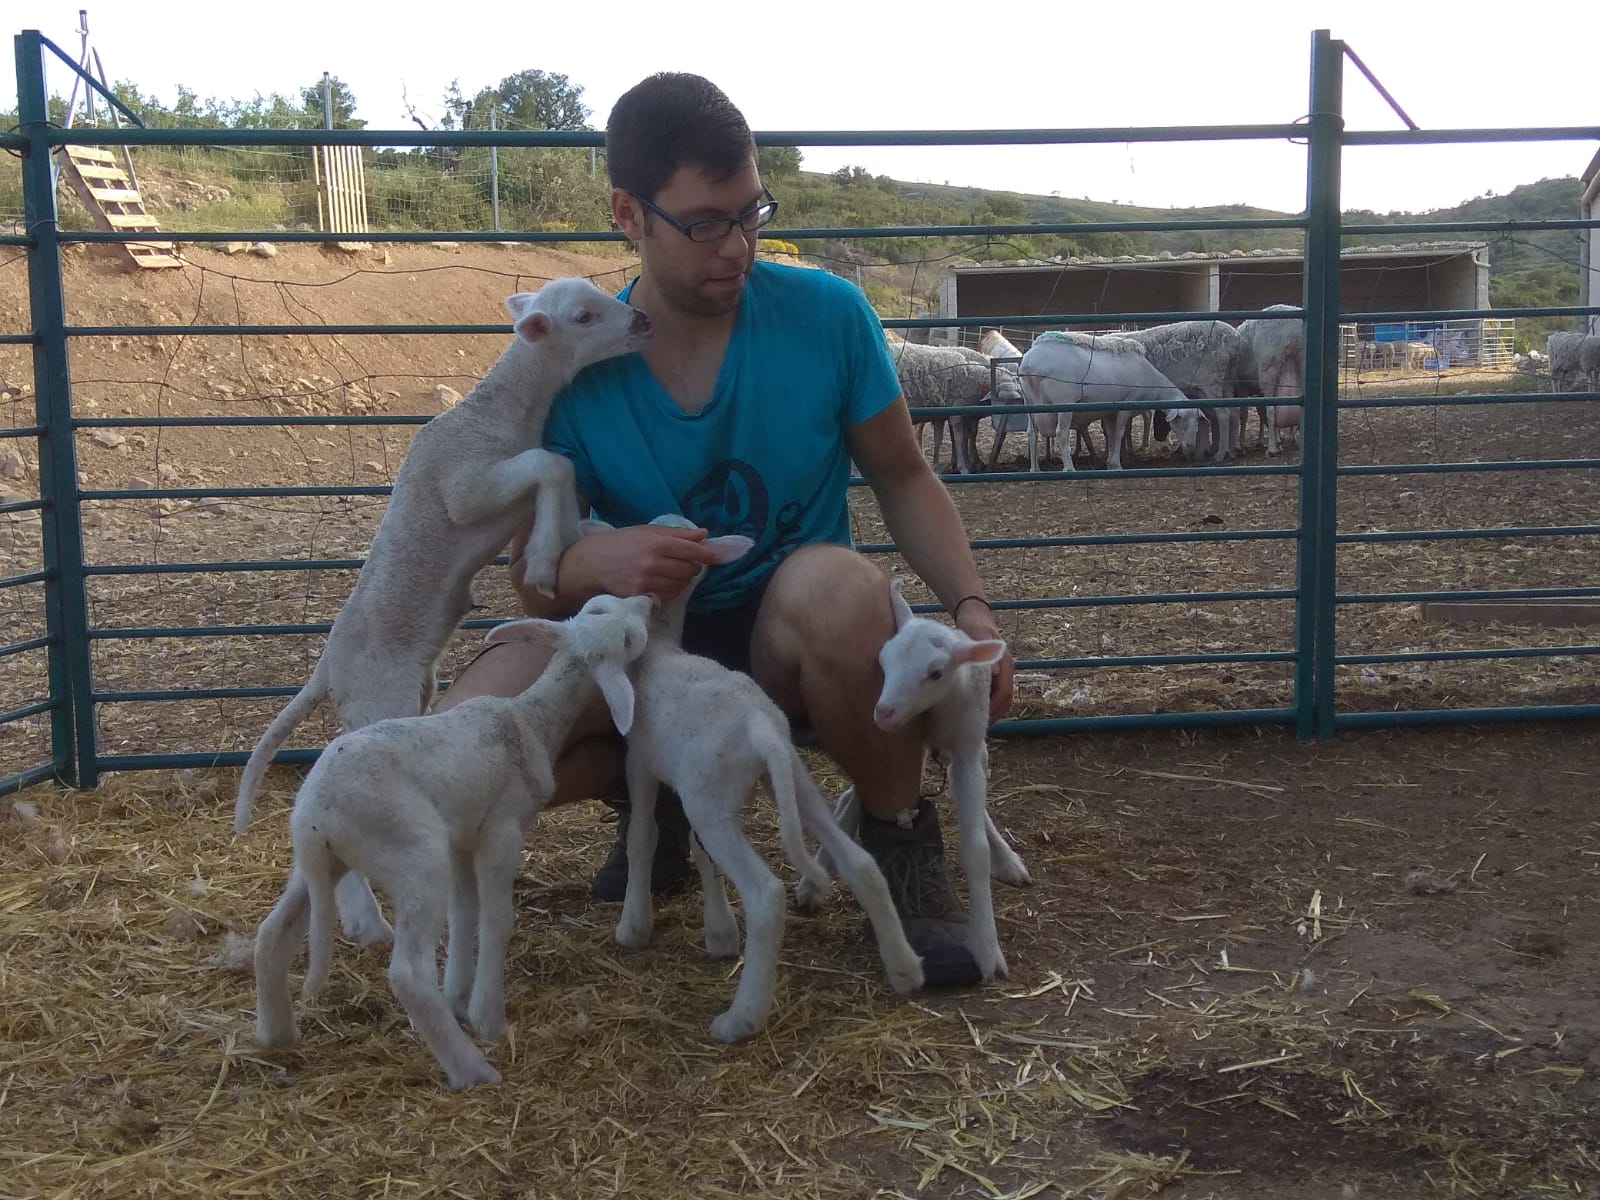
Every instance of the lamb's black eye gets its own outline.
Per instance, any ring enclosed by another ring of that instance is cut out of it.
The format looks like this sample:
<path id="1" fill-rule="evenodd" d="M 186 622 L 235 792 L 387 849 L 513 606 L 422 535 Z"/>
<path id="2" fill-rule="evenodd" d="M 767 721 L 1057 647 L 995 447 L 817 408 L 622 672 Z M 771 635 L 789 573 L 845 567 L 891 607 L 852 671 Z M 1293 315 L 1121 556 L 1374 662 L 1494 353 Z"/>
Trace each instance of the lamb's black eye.
<path id="1" fill-rule="evenodd" d="M 941 679 L 944 672 L 942 668 L 936 668 L 930 670 L 927 677 L 929 681 L 937 681 Z"/>
<path id="2" fill-rule="evenodd" d="M 578 324 L 588 324 L 593 322 L 594 314 L 588 310 L 583 310 L 578 315 L 576 319 Z"/>

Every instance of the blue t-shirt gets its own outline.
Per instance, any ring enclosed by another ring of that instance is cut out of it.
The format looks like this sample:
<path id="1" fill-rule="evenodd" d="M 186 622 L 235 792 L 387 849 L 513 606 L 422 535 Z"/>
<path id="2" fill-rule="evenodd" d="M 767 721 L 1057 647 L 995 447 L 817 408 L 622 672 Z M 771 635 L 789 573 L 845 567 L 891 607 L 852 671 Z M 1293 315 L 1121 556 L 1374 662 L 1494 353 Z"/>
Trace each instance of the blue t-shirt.
<path id="1" fill-rule="evenodd" d="M 696 413 L 685 413 L 659 384 L 640 354 L 631 354 L 590 366 L 556 397 L 544 431 L 545 446 L 572 459 L 579 487 L 599 517 L 618 527 L 644 523 L 663 513 L 679 513 L 716 535 L 744 534 L 757 544 L 742 560 L 709 570 L 690 607 L 702 612 L 739 607 L 791 550 L 814 542 L 851 545 L 846 498 L 849 464 L 844 429 L 878 414 L 899 395 L 899 386 L 877 317 L 857 287 L 824 271 L 756 261 L 748 278 L 711 400 Z"/>

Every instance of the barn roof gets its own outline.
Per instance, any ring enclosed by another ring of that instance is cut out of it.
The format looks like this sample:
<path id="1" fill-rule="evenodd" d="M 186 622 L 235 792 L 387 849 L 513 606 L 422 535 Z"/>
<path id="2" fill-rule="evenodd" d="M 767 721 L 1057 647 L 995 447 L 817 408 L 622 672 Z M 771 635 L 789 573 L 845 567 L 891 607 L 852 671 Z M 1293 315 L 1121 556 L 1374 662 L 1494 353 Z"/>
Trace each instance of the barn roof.
<path id="1" fill-rule="evenodd" d="M 1123 266 L 1135 264 L 1186 264 L 1197 265 L 1244 261 L 1277 262 L 1302 262 L 1303 251 L 1291 248 L 1277 248 L 1212 252 L 1161 252 L 1156 254 L 1122 255 L 1102 257 L 1056 256 L 1048 259 L 1028 258 L 1009 260 L 995 260 L 951 267 L 956 273 L 974 273 L 1029 268 Z M 1443 241 L 1435 242 L 1346 247 L 1341 252 L 1341 258 L 1368 256 L 1398 258 L 1433 258 L 1452 257 L 1487 249 L 1488 243 L 1481 241 Z"/>

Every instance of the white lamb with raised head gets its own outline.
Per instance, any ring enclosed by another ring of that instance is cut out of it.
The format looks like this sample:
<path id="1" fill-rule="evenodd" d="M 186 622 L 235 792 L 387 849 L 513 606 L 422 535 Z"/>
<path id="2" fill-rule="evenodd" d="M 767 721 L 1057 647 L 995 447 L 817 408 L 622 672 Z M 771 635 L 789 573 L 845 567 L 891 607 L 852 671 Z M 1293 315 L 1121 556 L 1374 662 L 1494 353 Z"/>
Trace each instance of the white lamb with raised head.
<path id="1" fill-rule="evenodd" d="M 517 697 L 475 697 L 443 713 L 381 721 L 335 738 L 305 778 L 290 817 L 295 863 L 284 894 L 259 927 L 255 949 L 257 1040 L 264 1046 L 286 1046 L 299 1040 L 287 981 L 291 960 L 309 931 L 309 951 L 302 995 L 313 997 L 326 980 L 331 956 L 334 892 L 340 878 L 358 870 L 381 889 L 393 905 L 395 942 L 388 971 L 391 987 L 454 1089 L 499 1081 L 500 1076 L 456 1022 L 465 1019 L 481 1038 L 493 1041 L 505 1036 L 504 961 L 513 922 L 513 886 L 527 829 L 554 792 L 554 763 L 576 718 L 602 694 L 620 731 L 630 727 L 635 697 L 625 669 L 646 647 L 651 599 L 600 596 L 567 621 L 520 620 L 495 627 L 485 641 L 533 640 L 553 647 L 555 656 L 539 679 Z M 435 950 L 448 928 L 444 990 L 440 990 Z"/>
<path id="2" fill-rule="evenodd" d="M 1304 320 L 1250 319 L 1239 325 L 1238 396 L 1243 397 L 1257 396 L 1270 401 L 1274 397 L 1300 394 L 1304 384 Z M 1299 429 L 1300 405 L 1257 405 L 1269 456 L 1279 454 L 1279 430 L 1289 428 Z M 1298 306 L 1277 303 L 1262 311 L 1300 313 Z"/>
<path id="3" fill-rule="evenodd" d="M 722 1043 L 745 1040 L 765 1024 L 772 1001 L 786 917 L 784 887 L 751 846 L 743 830 L 743 810 L 763 775 L 774 797 L 785 856 L 802 874 L 819 902 L 830 882 L 807 849 L 803 835 L 808 831 L 841 866 L 840 874 L 870 917 L 891 986 L 902 995 L 923 984 L 922 961 L 909 944 L 882 873 L 871 857 L 839 828 L 808 769 L 793 746 L 787 718 L 751 677 L 682 650 L 680 639 L 693 582 L 653 618 L 649 647 L 632 669 L 637 697 L 633 726 L 627 737 L 626 773 L 630 805 L 627 850 L 630 871 L 615 939 L 630 948 L 647 945 L 652 927 L 650 876 L 657 835 L 655 808 L 659 782 L 676 790 L 695 837 L 691 845 L 703 884 L 706 951 L 714 957 L 733 957 L 739 953 L 739 933 L 718 870 L 730 878 L 746 911 L 744 965 L 732 1004 L 711 1023 L 711 1034 Z M 726 536 L 705 541 L 730 561 L 749 551 L 750 539 Z M 652 523 L 692 527 L 684 518 L 668 514 Z"/>
<path id="4" fill-rule="evenodd" d="M 940 754 L 948 766 L 949 790 L 959 819 L 959 860 L 967 880 L 970 911 L 966 946 L 986 979 L 1008 973 L 995 924 L 990 876 L 1020 887 L 1032 882 L 1024 863 L 995 827 L 987 809 L 987 729 L 991 666 L 1006 653 L 1003 639 L 976 641 L 959 630 L 913 613 L 896 578 L 890 584 L 896 631 L 878 654 L 885 681 L 873 714 L 877 726 L 894 731 L 926 713 L 926 748 Z M 840 799 L 835 815 L 847 830 L 856 829 L 860 818 L 858 802 L 851 788 Z M 802 884 L 801 904 L 810 903 L 809 889 Z M 831 866 L 831 850 L 821 856 L 825 870 Z"/>
<path id="5" fill-rule="evenodd" d="M 254 797 L 273 755 L 322 699 L 332 701 L 344 732 L 384 719 L 418 715 L 427 709 L 435 692 L 437 660 L 470 607 L 473 576 L 505 548 L 536 499 L 534 525 L 527 544 L 525 583 L 551 592 L 560 555 L 577 538 L 578 514 L 573 470 L 567 459 L 539 448 L 548 411 L 556 393 L 588 365 L 636 350 L 650 335 L 649 318 L 580 277 L 549 281 L 538 293 L 517 293 L 505 302 L 514 320 L 515 339 L 466 397 L 419 429 L 396 476 L 392 494 L 352 592 L 339 612 L 311 678 L 271 723 L 248 759 L 236 799 L 235 830 L 241 833 L 249 819 Z M 385 941 L 390 931 L 358 880 L 352 877 L 340 895 L 346 931 L 362 942 Z"/>

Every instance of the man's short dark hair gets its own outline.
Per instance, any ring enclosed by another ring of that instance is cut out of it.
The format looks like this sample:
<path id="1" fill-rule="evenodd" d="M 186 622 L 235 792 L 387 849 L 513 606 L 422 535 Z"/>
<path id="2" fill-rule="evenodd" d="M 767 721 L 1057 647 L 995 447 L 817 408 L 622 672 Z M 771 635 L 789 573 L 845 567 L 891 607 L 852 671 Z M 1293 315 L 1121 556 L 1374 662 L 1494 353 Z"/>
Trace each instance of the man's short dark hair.
<path id="1" fill-rule="evenodd" d="M 664 71 L 646 78 L 619 98 L 609 116 L 606 129 L 607 168 L 612 185 L 652 201 L 681 167 L 693 166 L 719 182 L 741 171 L 755 154 L 754 140 L 744 116 L 719 87 L 699 75 Z"/>

